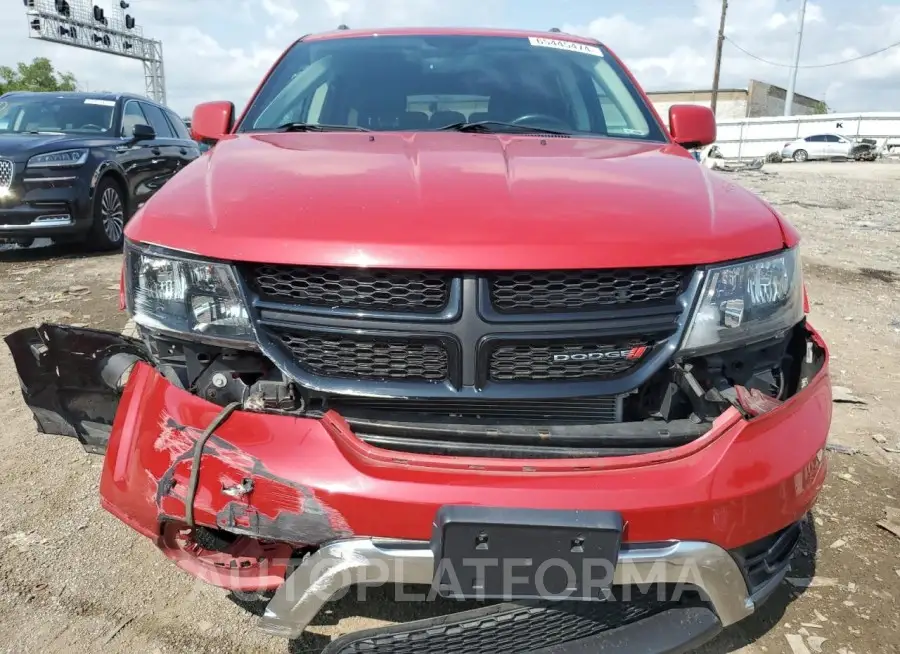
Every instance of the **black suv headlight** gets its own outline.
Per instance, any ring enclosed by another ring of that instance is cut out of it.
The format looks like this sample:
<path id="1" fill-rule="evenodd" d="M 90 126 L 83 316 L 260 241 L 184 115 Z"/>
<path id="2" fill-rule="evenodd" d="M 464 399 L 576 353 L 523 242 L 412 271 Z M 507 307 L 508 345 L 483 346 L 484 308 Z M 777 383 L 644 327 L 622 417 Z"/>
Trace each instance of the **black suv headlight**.
<path id="1" fill-rule="evenodd" d="M 181 253 L 127 243 L 125 253 L 125 278 L 127 306 L 137 324 L 150 329 L 243 348 L 253 345 L 255 340 L 246 305 L 232 265 L 192 258 Z"/>
<path id="2" fill-rule="evenodd" d="M 683 342 L 681 354 L 694 355 L 729 349 L 745 344 L 760 341 L 790 329 L 803 319 L 803 284 L 800 257 L 797 247 L 774 255 L 710 267 Z"/>
<path id="3" fill-rule="evenodd" d="M 89 153 L 89 149 L 71 149 L 52 152 L 36 155 L 30 158 L 27 163 L 27 168 L 61 168 L 78 167 L 83 165 L 87 161 Z"/>

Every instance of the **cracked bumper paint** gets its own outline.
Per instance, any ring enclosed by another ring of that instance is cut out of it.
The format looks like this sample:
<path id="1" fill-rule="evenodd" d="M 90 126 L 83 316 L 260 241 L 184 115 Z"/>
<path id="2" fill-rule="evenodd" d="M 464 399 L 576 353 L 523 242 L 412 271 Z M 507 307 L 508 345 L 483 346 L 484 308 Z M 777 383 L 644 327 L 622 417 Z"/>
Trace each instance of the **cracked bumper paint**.
<path id="1" fill-rule="evenodd" d="M 519 461 L 407 455 L 375 449 L 357 440 L 339 415 L 327 414 L 322 420 L 236 411 L 206 444 L 193 511 L 197 524 L 296 546 L 315 545 L 353 535 L 427 541 L 437 508 L 448 503 L 519 507 L 575 509 L 617 509 L 624 515 L 626 542 L 657 542 L 673 539 L 709 542 L 728 549 L 762 538 L 800 519 L 812 506 L 823 483 L 827 465 L 824 452 L 831 415 L 831 393 L 827 363 L 806 389 L 777 409 L 748 423 L 732 409 L 718 419 L 709 433 L 687 446 L 643 456 L 585 460 Z M 138 363 L 121 398 L 106 456 L 101 484 L 102 506 L 162 547 L 163 523 L 184 520 L 184 498 L 190 470 L 190 451 L 199 436 L 221 408 L 171 385 L 150 365 Z M 248 587 L 273 588 L 282 580 L 281 572 L 250 583 Z M 206 581 L 247 590 L 247 582 L 231 582 L 227 575 Z M 253 489 L 246 493 L 222 492 L 243 485 Z M 197 574 L 183 560 L 180 567 Z"/>

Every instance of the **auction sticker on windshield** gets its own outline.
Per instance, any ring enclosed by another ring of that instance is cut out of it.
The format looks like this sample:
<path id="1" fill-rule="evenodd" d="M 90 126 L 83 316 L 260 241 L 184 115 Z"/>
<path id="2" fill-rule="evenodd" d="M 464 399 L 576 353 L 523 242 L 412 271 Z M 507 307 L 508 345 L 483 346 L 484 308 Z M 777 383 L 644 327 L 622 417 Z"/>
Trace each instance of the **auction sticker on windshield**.
<path id="1" fill-rule="evenodd" d="M 552 39 L 540 37 L 529 37 L 529 41 L 532 46 L 546 47 L 589 54 L 596 56 L 603 57 L 603 51 L 598 47 L 576 42 L 556 39 Z"/>

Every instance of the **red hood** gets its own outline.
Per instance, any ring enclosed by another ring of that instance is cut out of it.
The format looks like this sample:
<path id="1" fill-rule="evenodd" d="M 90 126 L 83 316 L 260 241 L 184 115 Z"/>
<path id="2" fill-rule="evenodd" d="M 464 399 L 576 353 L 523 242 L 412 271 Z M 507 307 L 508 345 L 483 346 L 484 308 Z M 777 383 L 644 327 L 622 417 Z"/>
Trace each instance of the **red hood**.
<path id="1" fill-rule="evenodd" d="M 604 139 L 546 138 L 426 132 L 422 133 L 298 133 L 243 135 L 223 140 L 208 154 L 181 171 L 129 222 L 127 237 L 216 258 L 290 264 L 472 269 L 584 268 L 708 263 L 776 250 L 784 245 L 778 218 L 756 196 L 706 169 L 675 146 Z"/>

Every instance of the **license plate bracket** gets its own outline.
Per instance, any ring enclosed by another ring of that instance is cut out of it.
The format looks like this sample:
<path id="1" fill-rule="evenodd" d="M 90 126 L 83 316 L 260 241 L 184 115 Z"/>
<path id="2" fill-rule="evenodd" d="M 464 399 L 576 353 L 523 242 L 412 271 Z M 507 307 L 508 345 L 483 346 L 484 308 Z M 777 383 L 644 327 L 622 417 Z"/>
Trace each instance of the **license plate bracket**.
<path id="1" fill-rule="evenodd" d="M 431 541 L 435 562 L 434 589 L 442 597 L 457 599 L 497 599 L 507 601 L 531 599 L 599 600 L 606 598 L 618 559 L 623 525 L 622 515 L 614 511 L 588 511 L 503 508 L 449 505 L 441 507 L 435 519 Z"/>

